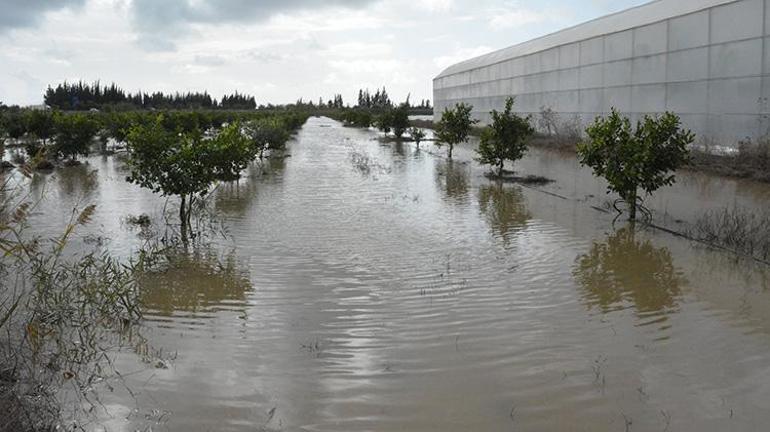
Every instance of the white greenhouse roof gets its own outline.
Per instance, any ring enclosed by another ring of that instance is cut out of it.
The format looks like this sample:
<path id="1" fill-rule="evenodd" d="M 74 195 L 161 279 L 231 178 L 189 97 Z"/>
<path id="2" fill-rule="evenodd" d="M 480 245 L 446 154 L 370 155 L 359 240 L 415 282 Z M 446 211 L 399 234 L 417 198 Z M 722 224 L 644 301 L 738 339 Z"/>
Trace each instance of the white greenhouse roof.
<path id="1" fill-rule="evenodd" d="M 518 57 L 535 53 L 563 45 L 654 23 L 670 18 L 688 14 L 723 4 L 733 3 L 739 0 L 657 0 L 636 7 L 592 20 L 582 24 L 487 54 L 450 66 L 435 78 L 439 78 L 475 69 Z"/>

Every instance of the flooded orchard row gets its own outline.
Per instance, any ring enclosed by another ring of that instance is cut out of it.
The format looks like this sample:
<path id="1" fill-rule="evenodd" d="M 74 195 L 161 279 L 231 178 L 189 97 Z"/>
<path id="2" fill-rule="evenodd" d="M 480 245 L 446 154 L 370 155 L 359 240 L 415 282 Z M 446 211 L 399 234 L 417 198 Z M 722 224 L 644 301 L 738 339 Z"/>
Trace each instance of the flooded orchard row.
<path id="1" fill-rule="evenodd" d="M 240 184 L 220 187 L 213 202 L 230 236 L 208 253 L 190 256 L 177 267 L 144 281 L 145 335 L 152 346 L 174 354 L 166 364 L 150 368 L 129 352 L 120 356 L 118 363 L 130 389 L 102 395 L 107 414 L 100 426 L 115 430 L 187 430 L 450 431 L 484 430 L 685 431 L 761 430 L 770 420 L 770 300 L 767 267 L 714 251 L 663 232 L 612 224 L 613 215 L 594 210 L 606 200 L 605 187 L 570 156 L 535 150 L 516 167 L 526 174 L 545 175 L 555 182 L 544 186 L 499 184 L 484 178 L 485 169 L 473 162 L 471 145 L 457 149 L 453 163 L 429 145 L 418 151 L 411 143 L 380 143 L 375 132 L 344 128 L 330 119 L 312 118 L 289 145 L 290 157 L 253 168 Z M 164 201 L 125 182 L 120 161 L 110 158 L 92 158 L 87 166 L 58 170 L 35 218 L 53 230 L 67 219 L 67 210 L 83 202 L 98 204 L 95 222 L 81 238 L 127 256 L 142 240 L 121 220 L 145 212 L 157 219 Z M 683 174 L 678 185 L 661 192 L 651 202 L 662 222 L 673 230 L 705 209 L 737 205 L 760 208 L 767 200 L 770 188 L 696 174 Z"/>

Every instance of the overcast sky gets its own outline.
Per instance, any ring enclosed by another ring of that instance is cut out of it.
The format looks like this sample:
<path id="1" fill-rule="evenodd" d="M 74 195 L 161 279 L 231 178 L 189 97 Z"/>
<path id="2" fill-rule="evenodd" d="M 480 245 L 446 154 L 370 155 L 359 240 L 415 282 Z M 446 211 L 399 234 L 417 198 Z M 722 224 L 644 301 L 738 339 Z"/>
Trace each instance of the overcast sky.
<path id="1" fill-rule="evenodd" d="M 0 101 L 9 104 L 40 104 L 47 84 L 77 80 L 115 82 L 127 90 L 168 91 L 207 90 L 217 97 L 237 90 L 255 95 L 260 103 L 282 103 L 340 93 L 351 103 L 359 88 L 386 86 L 394 99 L 401 100 L 411 91 L 413 101 L 432 97 L 431 79 L 451 64 L 645 2 L 639 0 L 189 0 L 0 0 Z"/>

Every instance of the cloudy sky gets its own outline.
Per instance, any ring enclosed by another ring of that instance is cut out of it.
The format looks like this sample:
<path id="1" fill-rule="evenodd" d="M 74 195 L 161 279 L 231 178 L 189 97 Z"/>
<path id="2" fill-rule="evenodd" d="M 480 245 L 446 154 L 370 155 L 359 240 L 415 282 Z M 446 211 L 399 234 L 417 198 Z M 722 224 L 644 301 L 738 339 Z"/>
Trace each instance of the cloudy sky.
<path id="1" fill-rule="evenodd" d="M 217 96 L 237 90 L 255 95 L 260 103 L 282 103 L 340 93 L 351 102 L 359 88 L 386 86 L 394 99 L 402 100 L 411 91 L 413 101 L 431 97 L 431 78 L 452 63 L 539 36 L 603 15 L 642 3 L 646 0 L 205 0 L 0 0 L 0 101 L 9 104 L 38 104 L 47 85 L 69 80 L 115 82 L 129 90 L 152 90 L 173 91 L 206 90 Z"/>

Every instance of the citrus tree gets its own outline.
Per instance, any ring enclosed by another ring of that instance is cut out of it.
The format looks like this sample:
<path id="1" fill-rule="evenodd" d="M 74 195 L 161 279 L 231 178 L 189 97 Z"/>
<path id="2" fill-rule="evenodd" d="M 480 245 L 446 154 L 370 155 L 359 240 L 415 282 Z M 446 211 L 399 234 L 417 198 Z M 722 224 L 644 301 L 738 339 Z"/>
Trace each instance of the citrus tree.
<path id="1" fill-rule="evenodd" d="M 283 119 L 279 118 L 267 118 L 252 121 L 246 124 L 244 128 L 246 134 L 250 140 L 250 144 L 254 153 L 258 156 L 260 160 L 264 158 L 264 153 L 269 150 L 283 150 L 290 137 L 290 133 Z"/>
<path id="2" fill-rule="evenodd" d="M 54 145 L 52 149 L 55 156 L 75 160 L 78 155 L 88 155 L 89 153 L 91 144 L 99 130 L 99 124 L 86 114 L 76 113 L 71 114 L 55 113 L 54 117 Z"/>
<path id="3" fill-rule="evenodd" d="M 209 167 L 213 181 L 232 182 L 240 179 L 241 173 L 256 158 L 256 153 L 248 136 L 243 133 L 242 128 L 239 122 L 235 122 L 221 129 L 215 136 L 205 140 L 205 149 L 204 153 L 205 163 Z"/>
<path id="4" fill-rule="evenodd" d="M 31 109 L 25 112 L 24 117 L 25 125 L 29 134 L 42 141 L 44 146 L 46 145 L 48 140 L 53 136 L 56 131 L 56 118 L 54 113 L 48 110 Z"/>
<path id="5" fill-rule="evenodd" d="M 425 132 L 421 129 L 417 127 L 413 127 L 409 129 L 409 133 L 412 139 L 416 144 L 416 145 L 419 150 L 420 143 L 424 140 L 425 136 Z"/>
<path id="6" fill-rule="evenodd" d="M 445 144 L 448 146 L 448 156 L 451 160 L 454 146 L 467 140 L 472 128 L 479 121 L 471 118 L 471 112 L 473 107 L 464 103 L 458 103 L 452 108 L 447 107 L 442 114 L 442 117 L 436 126 L 436 145 L 440 147 Z"/>
<path id="7" fill-rule="evenodd" d="M 138 124 L 131 127 L 126 136 L 129 155 L 127 163 L 130 173 L 126 180 L 166 196 L 178 196 L 180 200 L 180 221 L 184 233 L 189 221 L 188 215 L 194 198 L 205 195 L 210 188 L 212 177 L 203 160 L 203 147 L 201 134 L 181 134 L 163 126 L 163 116 L 159 116 L 154 123 L 148 125 Z"/>
<path id="8" fill-rule="evenodd" d="M 608 192 L 617 193 L 629 209 L 629 220 L 636 221 L 637 207 L 642 207 L 643 201 L 638 194 L 640 189 L 649 195 L 661 187 L 671 185 L 675 182 L 674 171 L 689 161 L 689 152 L 688 147 L 695 139 L 694 134 L 682 128 L 680 118 L 675 114 L 668 112 L 660 116 L 645 116 L 633 129 L 629 119 L 620 115 L 613 107 L 611 114 L 605 118 L 598 117 L 592 125 L 586 129 L 587 140 L 578 145 L 578 156 L 581 164 L 591 167 L 596 175 L 604 178 L 608 183 Z"/>
<path id="9" fill-rule="evenodd" d="M 400 139 L 409 127 L 408 104 L 402 104 L 397 107 L 391 110 L 390 120 L 392 129 L 395 136 Z"/>
<path id="10" fill-rule="evenodd" d="M 498 176 L 502 176 L 505 160 L 515 161 L 521 159 L 527 151 L 528 141 L 534 133 L 529 117 L 525 118 L 520 116 L 513 112 L 514 98 L 509 97 L 506 102 L 505 109 L 502 113 L 495 110 L 491 111 L 492 124 L 483 130 L 479 147 L 477 150 L 479 162 L 486 165 L 491 165 L 498 168 Z"/>

